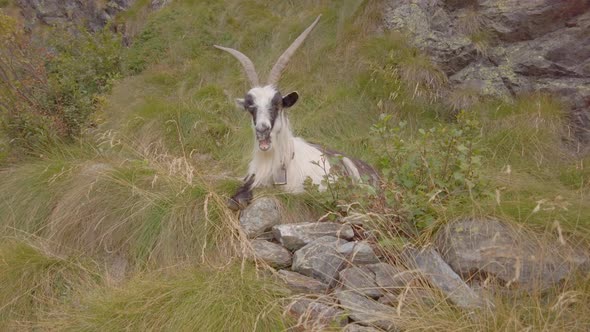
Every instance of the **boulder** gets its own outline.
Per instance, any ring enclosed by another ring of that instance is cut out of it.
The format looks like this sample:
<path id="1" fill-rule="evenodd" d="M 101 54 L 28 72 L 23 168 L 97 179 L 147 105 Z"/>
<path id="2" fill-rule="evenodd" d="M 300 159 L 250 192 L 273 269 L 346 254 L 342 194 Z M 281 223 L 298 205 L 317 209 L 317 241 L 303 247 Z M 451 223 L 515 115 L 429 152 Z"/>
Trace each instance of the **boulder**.
<path id="1" fill-rule="evenodd" d="M 296 328 L 301 328 L 307 331 L 319 331 L 323 330 L 327 327 L 340 326 L 342 327 L 346 325 L 348 321 L 346 314 L 343 310 L 339 309 L 332 303 L 323 302 L 318 299 L 299 298 L 290 303 L 287 307 L 287 312 L 297 320 L 297 324 Z"/>
<path id="2" fill-rule="evenodd" d="M 482 308 L 485 304 L 484 300 L 467 285 L 451 268 L 432 247 L 428 247 L 420 249 L 411 247 L 407 247 L 404 251 L 403 255 L 407 265 L 416 267 L 430 284 L 436 287 L 452 302 L 458 306 L 465 309 Z"/>
<path id="3" fill-rule="evenodd" d="M 241 212 L 240 217 L 240 224 L 241 228 L 247 236 L 249 238 L 255 238 L 260 235 L 269 230 L 274 226 L 280 223 L 281 217 L 278 204 L 275 199 L 268 197 L 264 197 L 256 200 Z"/>
<path id="4" fill-rule="evenodd" d="M 292 291 L 299 293 L 309 293 L 322 294 L 326 292 L 329 286 L 317 280 L 295 272 L 284 270 L 280 270 L 278 274 L 282 281 L 283 280 Z"/>
<path id="5" fill-rule="evenodd" d="M 367 268 L 375 274 L 375 282 L 383 291 L 395 294 L 399 294 L 402 290 L 406 288 L 411 281 L 416 278 L 415 273 L 410 271 L 405 270 L 386 263 L 379 263 L 375 264 L 367 265 Z"/>
<path id="6" fill-rule="evenodd" d="M 377 299 L 383 294 L 380 288 L 375 281 L 375 276 L 373 272 L 365 266 L 359 267 L 351 267 L 340 271 L 339 278 L 343 289 L 357 292 L 368 297 Z"/>
<path id="7" fill-rule="evenodd" d="M 270 242 L 265 240 L 254 240 L 251 242 L 255 257 L 276 268 L 281 268 L 290 267 L 292 260 L 292 256 L 290 252 L 281 246 L 275 243 Z"/>
<path id="8" fill-rule="evenodd" d="M 344 225 L 332 222 L 312 222 L 308 223 L 284 224 L 273 227 L 273 233 L 276 239 L 285 247 L 290 250 L 296 250 L 304 246 L 321 237 L 328 236 L 336 237 L 346 239 L 350 239 L 355 235 L 350 225 Z"/>
<path id="9" fill-rule="evenodd" d="M 324 236 L 312 242 L 295 252 L 293 260 L 292 270 L 307 276 L 315 278 L 329 285 L 334 284 L 337 280 L 339 271 L 345 266 L 346 260 L 338 251 L 339 247 L 347 241 L 330 236 Z"/>
<path id="10" fill-rule="evenodd" d="M 346 311 L 352 320 L 359 324 L 382 329 L 386 331 L 398 331 L 395 321 L 396 313 L 394 308 L 380 303 L 374 300 L 368 298 L 353 291 L 341 290 L 337 290 L 335 295 L 341 305 L 342 309 Z"/>
<path id="11" fill-rule="evenodd" d="M 379 260 L 371 246 L 365 241 L 359 242 L 350 242 L 343 245 L 339 248 L 339 252 L 345 257 L 346 257 L 349 263 L 354 265 L 371 264 L 378 263 Z"/>
<path id="12" fill-rule="evenodd" d="M 518 287 L 528 290 L 535 289 L 544 289 L 567 278 L 573 271 L 580 267 L 587 267 L 589 263 L 588 253 L 560 243 L 558 239 L 546 239 L 539 241 L 539 236 L 518 228 L 514 227 L 495 219 L 479 218 L 468 218 L 446 225 L 436 234 L 435 245 L 449 265 L 464 278 L 471 278 L 475 275 L 497 278 L 507 286 Z"/>

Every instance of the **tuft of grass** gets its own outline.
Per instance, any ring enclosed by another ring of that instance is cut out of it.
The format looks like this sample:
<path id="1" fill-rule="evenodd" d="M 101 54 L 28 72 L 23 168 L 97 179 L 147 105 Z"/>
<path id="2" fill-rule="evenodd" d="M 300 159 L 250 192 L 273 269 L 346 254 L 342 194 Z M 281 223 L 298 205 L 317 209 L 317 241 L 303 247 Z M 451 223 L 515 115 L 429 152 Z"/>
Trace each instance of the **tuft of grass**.
<path id="1" fill-rule="evenodd" d="M 70 257 L 64 257 L 53 254 L 44 247 L 30 241 L 4 237 L 0 250 L 0 282 L 2 286 L 0 290 L 0 330 L 21 330 L 30 328 L 50 310 L 54 309 L 58 305 L 72 304 L 79 295 L 101 284 L 102 279 L 97 265 L 89 260 L 74 256 Z"/>
<path id="2" fill-rule="evenodd" d="M 51 330 L 70 331 L 89 331 L 106 330 L 121 331 L 154 330 L 177 331 L 278 331 L 286 329 L 287 325 L 282 316 L 281 298 L 285 295 L 284 291 L 269 279 L 259 277 L 254 267 L 248 266 L 242 269 L 234 264 L 220 269 L 213 269 L 204 267 L 188 269 L 174 274 L 158 273 L 134 279 L 122 289 L 107 289 L 82 299 L 82 306 L 73 306 L 56 310 L 42 326 Z"/>

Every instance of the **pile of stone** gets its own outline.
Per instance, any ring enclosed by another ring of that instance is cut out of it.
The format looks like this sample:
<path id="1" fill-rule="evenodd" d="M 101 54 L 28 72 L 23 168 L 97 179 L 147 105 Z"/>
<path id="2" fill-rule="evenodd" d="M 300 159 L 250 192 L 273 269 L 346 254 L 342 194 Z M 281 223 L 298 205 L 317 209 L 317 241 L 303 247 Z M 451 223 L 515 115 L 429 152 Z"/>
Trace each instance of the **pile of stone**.
<path id="1" fill-rule="evenodd" d="M 250 240 L 254 257 L 277 269 L 277 275 L 296 295 L 285 309 L 296 321 L 298 330 L 322 330 L 328 327 L 341 327 L 345 331 L 398 331 L 403 329 L 397 321 L 402 303 L 414 300 L 433 301 L 436 297 L 433 290 L 447 301 L 463 310 L 471 311 L 492 306 L 482 292 L 476 291 L 465 281 L 473 278 L 476 271 L 501 281 L 502 285 L 530 289 L 534 287 L 547 287 L 563 280 L 577 267 L 589 268 L 588 255 L 571 249 L 565 252 L 560 248 L 546 250 L 525 233 L 512 228 L 494 219 L 465 219 L 446 226 L 435 237 L 435 245 L 423 248 L 406 247 L 393 264 L 379 256 L 368 241 L 359 239 L 349 219 L 337 222 L 306 222 L 282 224 L 279 205 L 274 198 L 260 198 L 240 213 L 240 226 Z"/>

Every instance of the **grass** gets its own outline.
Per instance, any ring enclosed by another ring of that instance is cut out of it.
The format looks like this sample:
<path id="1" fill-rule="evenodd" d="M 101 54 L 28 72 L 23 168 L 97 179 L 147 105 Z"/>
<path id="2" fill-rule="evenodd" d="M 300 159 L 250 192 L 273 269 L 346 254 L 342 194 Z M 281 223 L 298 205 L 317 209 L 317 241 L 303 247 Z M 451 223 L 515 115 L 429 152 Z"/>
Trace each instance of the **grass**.
<path id="1" fill-rule="evenodd" d="M 242 269 L 234 264 L 220 269 L 203 268 L 192 268 L 169 275 L 165 272 L 136 278 L 132 280 L 122 289 L 106 289 L 82 300 L 82 305 L 68 307 L 64 310 L 55 310 L 48 320 L 41 323 L 42 327 L 52 330 L 69 331 L 88 331 L 109 330 L 120 331 L 161 330 L 170 331 L 278 331 L 286 329 L 286 323 L 282 316 L 281 297 L 286 294 L 271 280 L 258 277 L 255 269 L 250 266 Z"/>
<path id="2" fill-rule="evenodd" d="M 46 248 L 40 246 L 39 241 L 35 241 L 4 237 L 0 249 L 0 281 L 2 285 L 0 292 L 0 329 L 7 330 L 25 330 L 30 328 L 38 319 L 58 305 L 71 304 L 84 291 L 88 291 L 97 286 L 101 285 L 102 278 L 97 265 L 86 259 L 74 256 L 70 257 L 64 257 L 53 254 Z"/>
<path id="3" fill-rule="evenodd" d="M 269 3 L 257 0 L 175 1 L 159 12 L 149 13 L 143 0 L 118 19 L 129 23 L 134 42 L 125 51 L 122 59 L 128 76 L 119 80 L 93 116 L 98 128 L 89 128 L 77 143 L 52 146 L 22 160 L 5 160 L 0 171 L 0 237 L 11 239 L 0 251 L 0 280 L 11 286 L 0 292 L 0 326 L 52 330 L 208 330 L 283 330 L 286 326 L 280 305 L 286 295 L 252 266 L 236 266 L 248 247 L 238 229 L 237 216 L 225 208 L 225 199 L 236 188 L 247 167 L 252 137 L 248 115 L 235 109 L 233 98 L 242 97 L 249 87 L 237 61 L 212 47 L 213 43 L 237 48 L 252 58 L 263 78 L 287 44 L 321 12 L 321 22 L 292 60 L 280 83 L 283 94 L 297 89 L 302 97 L 289 113 L 295 132 L 312 142 L 319 142 L 377 165 L 385 149 L 371 135 L 371 128 L 384 116 L 407 125 L 400 135 L 402 140 L 413 141 L 423 129 L 441 126 L 445 131 L 459 128 L 449 109 L 469 111 L 480 123 L 481 175 L 486 184 L 486 194 L 475 200 L 466 195 L 447 195 L 444 201 L 433 200 L 433 224 L 420 233 L 406 227 L 414 221 L 401 219 L 396 201 L 375 212 L 380 229 L 392 232 L 380 242 L 387 249 L 396 250 L 403 243 L 418 239 L 425 242 L 438 227 L 462 215 L 491 215 L 555 234 L 559 231 L 584 243 L 590 238 L 589 178 L 588 161 L 565 153 L 563 105 L 549 96 L 534 94 L 507 101 L 479 98 L 473 90 L 457 91 L 447 97 L 442 93 L 447 79 L 438 67 L 397 32 L 379 33 L 380 1 L 310 1 Z M 409 330 L 562 330 L 587 328 L 588 282 L 584 279 L 573 279 L 547 293 L 513 296 L 493 295 L 496 309 L 467 315 L 433 295 L 436 303 L 408 302 L 399 321 Z M 312 195 L 280 195 L 274 190 L 260 190 L 257 195 L 278 195 L 283 204 L 286 221 L 311 220 L 325 214 L 329 198 Z M 124 278 L 118 285 L 109 284 L 108 268 L 115 256 L 129 263 Z M 466 34 L 479 33 L 483 28 L 475 13 L 464 22 Z M 414 193 L 388 183 L 391 192 L 402 198 Z M 29 292 L 37 287 L 47 290 L 41 297 Z"/>

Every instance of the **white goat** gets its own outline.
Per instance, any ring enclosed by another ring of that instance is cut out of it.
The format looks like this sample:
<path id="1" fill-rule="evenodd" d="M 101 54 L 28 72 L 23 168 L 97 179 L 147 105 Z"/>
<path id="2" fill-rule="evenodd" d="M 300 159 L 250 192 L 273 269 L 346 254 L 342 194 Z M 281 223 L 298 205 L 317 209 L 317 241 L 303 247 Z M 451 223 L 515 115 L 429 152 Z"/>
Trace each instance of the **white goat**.
<path id="1" fill-rule="evenodd" d="M 304 182 L 307 178 L 324 189 L 322 182 L 333 166 L 328 157 L 336 156 L 347 175 L 359 181 L 362 176 L 368 176 L 372 184 L 376 184 L 378 180 L 377 172 L 370 166 L 362 161 L 349 158 L 337 152 L 324 149 L 317 145 L 308 143 L 303 139 L 293 135 L 285 110 L 295 104 L 299 97 L 298 92 L 292 92 L 284 96 L 278 91 L 277 85 L 283 70 L 294 53 L 306 38 L 319 21 L 320 16 L 298 37 L 280 57 L 270 72 L 267 85 L 263 86 L 259 84 L 258 76 L 251 60 L 242 53 L 236 50 L 215 45 L 215 47 L 228 52 L 240 61 L 252 86 L 243 99 L 237 99 L 237 104 L 251 114 L 256 143 L 254 147 L 253 157 L 243 184 L 229 202 L 231 208 L 238 209 L 248 204 L 252 198 L 252 188 L 279 185 L 284 191 L 296 193 L 304 191 Z"/>

